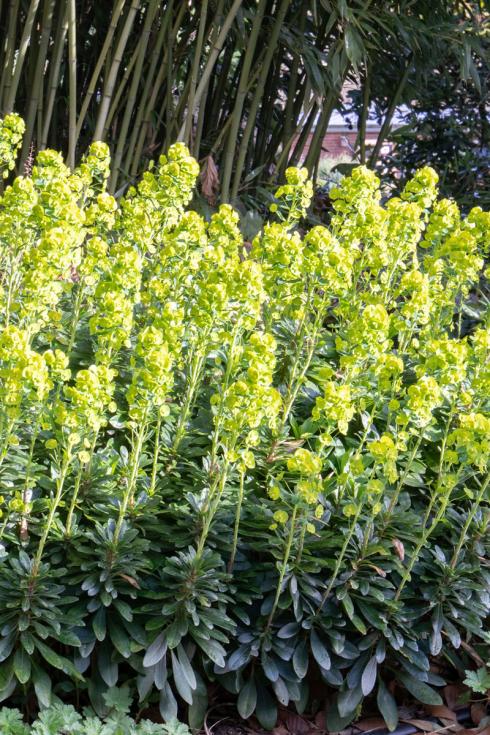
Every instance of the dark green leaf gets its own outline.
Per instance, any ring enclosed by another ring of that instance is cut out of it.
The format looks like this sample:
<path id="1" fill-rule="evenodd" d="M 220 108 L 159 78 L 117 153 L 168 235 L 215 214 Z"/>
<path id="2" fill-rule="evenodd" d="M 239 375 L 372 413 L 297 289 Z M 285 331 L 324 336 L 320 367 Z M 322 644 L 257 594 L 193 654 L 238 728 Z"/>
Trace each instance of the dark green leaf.
<path id="1" fill-rule="evenodd" d="M 237 708 L 240 715 L 243 719 L 247 719 L 254 713 L 257 702 L 257 691 L 254 679 L 251 677 L 243 686 L 240 691 L 237 702 Z"/>
<path id="2" fill-rule="evenodd" d="M 387 727 L 391 732 L 395 730 L 398 724 L 398 711 L 395 699 L 389 691 L 383 681 L 379 679 L 377 695 L 377 706 L 385 722 Z"/>
<path id="3" fill-rule="evenodd" d="M 372 656 L 366 665 L 362 674 L 361 683 L 362 692 L 364 696 L 368 696 L 373 689 L 376 683 L 377 669 L 377 663 L 376 656 Z"/>
<path id="4" fill-rule="evenodd" d="M 399 680 L 403 683 L 406 688 L 416 699 L 418 701 L 424 704 L 435 705 L 439 705 L 443 703 L 441 696 L 432 688 L 423 682 L 406 673 L 399 671 L 397 675 Z"/>

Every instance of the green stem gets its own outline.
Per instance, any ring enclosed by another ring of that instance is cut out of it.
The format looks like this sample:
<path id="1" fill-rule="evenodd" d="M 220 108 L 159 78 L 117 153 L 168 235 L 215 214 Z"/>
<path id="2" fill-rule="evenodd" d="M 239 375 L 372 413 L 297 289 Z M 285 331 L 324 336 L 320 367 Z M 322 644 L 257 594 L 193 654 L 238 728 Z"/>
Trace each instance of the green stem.
<path id="1" fill-rule="evenodd" d="M 69 338 L 67 348 L 67 356 L 69 357 L 73 348 L 75 341 L 76 337 L 76 333 L 78 325 L 83 298 L 83 287 L 82 283 L 80 283 L 77 290 L 77 294 L 74 302 L 72 318 L 71 320 Z"/>
<path id="2" fill-rule="evenodd" d="M 218 449 L 222 418 L 223 402 L 233 374 L 235 365 L 235 350 L 240 331 L 240 327 L 238 323 L 233 327 L 232 339 L 222 385 L 221 399 L 215 423 L 215 428 L 213 433 L 211 455 L 211 470 L 214 467 L 216 460 Z"/>
<path id="3" fill-rule="evenodd" d="M 77 475 L 66 523 L 65 530 L 65 536 L 69 537 L 71 533 L 71 529 L 72 521 L 80 489 L 82 476 L 84 473 L 86 478 L 90 477 L 94 452 L 98 436 L 98 431 L 95 431 L 90 447 L 89 455 L 89 459 L 85 466 L 81 466 Z"/>
<path id="4" fill-rule="evenodd" d="M 297 553 L 295 562 L 296 566 L 300 565 L 303 553 L 304 547 L 304 543 L 306 534 L 307 526 L 307 518 L 303 517 L 298 549 L 298 553 Z"/>
<path id="5" fill-rule="evenodd" d="M 37 551 L 34 562 L 32 575 L 33 577 L 37 576 L 46 542 L 52 526 L 56 511 L 60 503 L 71 457 L 70 453 L 65 452 L 59 475 L 56 481 L 56 493 L 51 505 L 47 521 L 45 525 L 43 533 L 39 542 Z"/>
<path id="6" fill-rule="evenodd" d="M 294 535 L 296 526 L 296 521 L 298 506 L 294 506 L 290 522 L 290 527 L 285 550 L 280 571 L 280 573 L 273 604 L 267 623 L 264 633 L 266 635 L 272 624 L 275 615 L 282 591 L 283 582 L 286 573 L 291 552 L 294 539 Z"/>
<path id="7" fill-rule="evenodd" d="M 394 493 L 391 499 L 387 512 L 387 518 L 391 517 L 391 515 L 396 505 L 399 496 L 410 470 L 422 441 L 423 435 L 420 435 L 416 441 L 413 448 L 404 471 L 398 482 Z"/>
<path id="8" fill-rule="evenodd" d="M 203 509 L 204 517 L 204 521 L 197 548 L 197 556 L 200 557 L 202 555 L 209 532 L 220 502 L 227 481 L 229 466 L 229 462 L 226 460 L 220 474 L 211 485 L 205 508 Z"/>
<path id="9" fill-rule="evenodd" d="M 191 361 L 191 366 L 189 376 L 189 382 L 184 402 L 181 408 L 180 413 L 172 446 L 172 452 L 176 454 L 185 435 L 187 420 L 193 404 L 195 395 L 201 380 L 205 357 L 205 350 L 196 350 Z"/>
<path id="10" fill-rule="evenodd" d="M 146 429 L 146 413 L 142 421 L 136 436 L 136 440 L 131 457 L 131 469 L 127 484 L 120 507 L 113 538 L 114 542 L 117 543 L 127 510 L 129 504 L 133 496 L 139 467 L 139 461 L 143 446 Z"/>
<path id="11" fill-rule="evenodd" d="M 319 614 L 331 592 L 339 573 L 348 547 L 354 534 L 356 525 L 362 509 L 362 503 L 359 501 L 358 507 L 350 525 L 349 530 L 345 539 L 340 553 L 337 560 L 332 576 L 326 589 L 323 595 L 322 600 L 316 611 L 317 616 Z"/>
<path id="12" fill-rule="evenodd" d="M 76 477 L 72 496 L 68 513 L 65 528 L 65 537 L 70 537 L 73 518 L 81 483 L 82 476 L 84 467 L 80 466 Z"/>
<path id="13" fill-rule="evenodd" d="M 9 513 L 7 512 L 6 511 L 5 516 L 2 525 L 0 529 L 0 540 L 2 539 L 5 532 L 6 528 L 9 518 Z"/>
<path id="14" fill-rule="evenodd" d="M 159 414 L 158 418 L 157 423 L 155 430 L 155 438 L 151 478 L 149 491 L 149 495 L 152 497 L 155 491 L 157 473 L 158 465 L 158 461 L 160 446 L 160 438 L 162 418 Z"/>
<path id="15" fill-rule="evenodd" d="M 3 426 L 0 434 L 2 441 L 2 447 L 0 451 L 0 468 L 8 454 L 9 446 L 10 446 L 9 441 L 11 435 L 16 422 L 16 418 L 9 418 L 4 425 L 5 427 L 5 433 L 3 437 Z"/>
<path id="16" fill-rule="evenodd" d="M 454 570 L 467 534 L 469 528 L 477 512 L 481 502 L 484 496 L 490 481 L 490 473 L 486 478 L 479 491 L 469 512 L 465 523 L 463 527 L 450 564 L 450 568 Z"/>
<path id="17" fill-rule="evenodd" d="M 244 486 L 245 474 L 242 470 L 240 474 L 238 499 L 236 508 L 234 526 L 232 549 L 228 566 L 228 573 L 232 575 L 238 544 L 238 537 L 242 506 L 244 495 Z"/>
<path id="18" fill-rule="evenodd" d="M 25 478 L 24 487 L 22 495 L 24 505 L 28 504 L 30 497 L 30 491 L 31 471 L 33 462 L 35 447 L 40 429 L 41 422 L 44 412 L 45 405 L 44 402 L 38 410 L 33 428 L 25 474 Z M 27 535 L 27 528 L 28 514 L 24 513 L 21 520 L 21 524 L 20 533 L 22 537 Z"/>
<path id="19" fill-rule="evenodd" d="M 422 549 L 442 518 L 449 502 L 450 492 L 442 498 L 440 508 L 429 527 L 425 529 L 418 543 L 402 576 L 401 580 L 394 597 L 394 602 L 398 601 L 405 586 L 410 577 L 414 566 Z M 426 518 L 428 518 L 438 498 L 438 494 L 435 492 L 427 509 Z"/>
<path id="20" fill-rule="evenodd" d="M 306 354 L 303 354 L 303 344 L 305 335 L 303 329 L 306 321 L 302 321 L 298 335 L 298 346 L 294 361 L 285 401 L 281 424 L 281 432 L 286 424 L 291 410 L 294 404 L 302 385 L 314 355 L 323 321 L 325 314 L 325 308 L 329 301 L 329 297 L 326 293 L 321 302 L 316 308 L 316 314 L 311 332 L 308 339 L 309 343 Z M 311 288 L 308 295 L 307 304 L 309 304 L 311 298 L 315 291 Z M 296 377 L 296 371 L 301 360 L 304 366 Z"/>

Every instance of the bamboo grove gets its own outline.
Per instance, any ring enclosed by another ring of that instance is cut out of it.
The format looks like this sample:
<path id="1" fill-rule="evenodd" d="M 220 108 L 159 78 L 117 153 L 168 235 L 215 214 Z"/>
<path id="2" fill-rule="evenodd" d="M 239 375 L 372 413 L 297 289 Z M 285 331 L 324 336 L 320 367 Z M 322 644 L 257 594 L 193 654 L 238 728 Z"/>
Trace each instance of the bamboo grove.
<path id="1" fill-rule="evenodd" d="M 4 32 L 0 49 L 0 114 L 20 112 L 27 124 L 19 161 L 19 172 L 29 167 L 33 153 L 49 146 L 62 149 L 72 168 L 92 140 L 108 141 L 114 159 L 108 188 L 112 194 L 135 182 L 148 163 L 178 139 L 189 146 L 194 157 L 206 163 L 206 198 L 233 202 L 283 176 L 287 167 L 304 160 L 310 173 L 318 163 L 325 133 L 333 110 L 342 104 L 341 89 L 349 80 L 362 89 L 362 103 L 358 104 L 360 162 L 374 165 L 390 128 L 393 112 L 402 99 L 418 97 L 438 60 L 443 64 L 450 48 L 466 79 L 478 73 L 472 61 L 483 25 L 481 3 L 366 0 L 120 0 L 100 4 L 91 0 L 4 0 L 0 5 L 0 27 Z M 373 98 L 385 119 L 374 149 L 367 153 L 363 144 L 369 104 Z M 382 95 L 373 82 L 382 70 L 385 79 Z"/>
<path id="2" fill-rule="evenodd" d="M 207 221 L 188 207 L 200 168 L 183 143 L 176 143 L 118 203 L 106 190 L 111 168 L 107 145 L 95 142 L 73 172 L 56 151 L 39 152 L 29 176 L 16 178 L 0 198 L 1 313 L 0 360 L 0 699 L 11 705 L 35 701 L 43 708 L 59 701 L 90 702 L 99 715 L 106 712 L 107 699 L 126 686 L 142 708 L 156 701 L 165 720 L 180 715 L 198 727 L 207 709 L 210 682 L 236 695 L 239 713 L 272 728 L 279 704 L 294 703 L 300 712 L 311 706 L 310 683 L 321 681 L 322 701 L 329 700 L 328 728 L 337 732 L 355 717 L 364 698 L 374 696 L 390 730 L 397 726 L 396 696 L 405 687 L 421 701 L 437 705 L 443 678 L 430 664 L 443 653 L 456 669 L 468 665 L 464 646 L 488 640 L 489 406 L 489 314 L 474 304 L 490 243 L 490 215 L 476 207 L 463 219 L 453 201 L 437 198 L 437 174 L 422 168 L 398 197 L 381 206 L 378 178 L 360 166 L 332 192 L 335 212 L 329 228 L 300 226 L 313 192 L 305 169 L 289 168 L 270 208 L 270 220 L 249 247 L 242 241 L 236 212 L 226 203 Z M 22 145 L 23 121 L 11 114 L 0 126 L 0 154 L 6 175 Z"/>

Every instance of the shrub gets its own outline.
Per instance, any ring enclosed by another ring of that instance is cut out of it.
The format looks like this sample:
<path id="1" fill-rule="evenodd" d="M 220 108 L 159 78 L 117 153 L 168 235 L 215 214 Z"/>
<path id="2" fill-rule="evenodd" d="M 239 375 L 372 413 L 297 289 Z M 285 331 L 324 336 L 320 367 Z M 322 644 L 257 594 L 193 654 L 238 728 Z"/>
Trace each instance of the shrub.
<path id="1" fill-rule="evenodd" d="M 400 196 L 381 207 L 378 178 L 361 166 L 331 192 L 335 210 L 330 226 L 301 231 L 300 222 L 312 196 L 306 170 L 290 169 L 271 207 L 271 220 L 246 248 L 233 209 L 225 204 L 207 221 L 188 209 L 199 167 L 179 143 L 118 202 L 104 191 L 110 165 L 106 146 L 96 142 L 72 173 L 54 151 L 39 152 L 30 177 L 15 179 L 0 199 L 2 330 L 0 334 L 1 426 L 0 697 L 14 704 L 34 694 L 42 709 L 59 700 L 89 701 L 99 716 L 107 713 L 106 692 L 123 683 L 137 693 L 140 709 L 157 700 L 165 721 L 174 718 L 185 702 L 190 725 L 199 725 L 207 708 L 207 683 L 215 682 L 236 695 L 239 713 L 272 728 L 279 704 L 293 702 L 300 713 L 308 704 L 312 672 L 331 692 L 328 729 L 339 730 L 355 717 L 364 698 L 373 694 L 390 729 L 397 724 L 393 680 L 423 702 L 438 703 L 442 677 L 431 669 L 431 658 L 444 653 L 454 662 L 463 639 L 490 640 L 484 624 L 488 613 L 488 499 L 490 340 L 484 301 L 476 298 L 490 241 L 490 216 L 475 207 L 464 220 L 453 201 L 437 199 L 437 176 L 430 168 L 419 170 Z"/>

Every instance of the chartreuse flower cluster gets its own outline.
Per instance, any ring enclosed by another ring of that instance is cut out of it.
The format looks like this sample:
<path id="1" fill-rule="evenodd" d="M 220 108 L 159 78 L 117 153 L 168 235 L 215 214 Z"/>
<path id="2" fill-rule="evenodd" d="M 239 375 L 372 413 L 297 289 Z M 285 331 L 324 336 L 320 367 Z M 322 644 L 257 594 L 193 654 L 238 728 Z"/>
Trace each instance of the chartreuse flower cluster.
<path id="1" fill-rule="evenodd" d="M 111 158 L 106 144 L 94 143 L 73 172 L 53 150 L 38 153 L 30 175 L 13 178 L 0 197 L 0 697 L 13 705 L 73 698 L 106 717 L 104 697 L 123 696 L 127 686 L 139 700 L 138 712 L 156 705 L 166 721 L 180 714 L 198 730 L 206 711 L 209 680 L 235 694 L 242 717 L 255 713 L 264 727 L 273 728 L 279 704 L 308 708 L 308 675 L 315 660 L 315 693 L 321 680 L 338 693 L 328 711 L 328 730 L 343 730 L 375 688 L 382 715 L 393 725 L 392 681 L 438 701 L 430 657 L 459 648 L 462 639 L 486 640 L 489 497 L 490 413 L 490 336 L 484 276 L 490 238 L 490 216 L 477 207 L 464 217 L 452 201 L 437 199 L 437 174 L 425 167 L 385 204 L 377 175 L 361 166 L 331 191 L 333 211 L 329 221 L 309 227 L 306 216 L 313 190 L 305 169 L 289 169 L 271 207 L 270 218 L 248 248 L 241 233 L 238 212 L 222 204 L 209 218 L 188 210 L 199 168 L 184 144 L 176 144 L 119 200 L 107 194 Z M 9 115 L 0 126 L 0 166 L 8 174 L 20 144 L 23 122 Z"/>
<path id="2" fill-rule="evenodd" d="M 25 125 L 23 120 L 15 114 L 8 114 L 0 122 L 0 169 L 3 178 L 7 178 L 10 172 L 15 166 L 16 156 L 20 148 L 25 130 Z"/>

